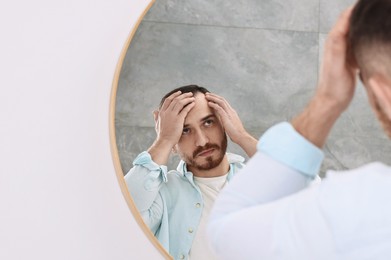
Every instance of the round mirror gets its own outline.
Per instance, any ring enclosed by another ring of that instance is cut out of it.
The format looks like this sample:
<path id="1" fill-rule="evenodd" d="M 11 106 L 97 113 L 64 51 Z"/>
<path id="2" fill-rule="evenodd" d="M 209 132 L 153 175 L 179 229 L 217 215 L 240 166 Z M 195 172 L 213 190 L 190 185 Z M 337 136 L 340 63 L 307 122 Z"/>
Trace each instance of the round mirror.
<path id="1" fill-rule="evenodd" d="M 261 134 L 274 123 L 290 119 L 304 107 L 316 88 L 324 41 L 329 30 L 340 12 L 355 1 L 315 1 L 311 0 L 263 1 L 250 0 L 246 1 L 174 1 L 162 0 L 156 2 L 144 17 L 133 37 L 127 44 L 127 50 L 119 64 L 120 72 L 114 83 L 114 97 L 110 106 L 115 110 L 110 123 L 115 130 L 115 145 L 118 156 L 118 173 L 125 176 L 133 166 L 132 162 L 140 153 L 148 149 L 156 138 L 155 125 L 152 112 L 157 109 L 161 99 L 168 92 L 180 86 L 195 84 L 206 88 L 212 92 L 224 97 L 238 113 L 245 127 L 251 135 L 258 139 Z M 368 105 L 363 87 L 359 87 L 352 105 L 338 121 L 324 149 L 326 157 L 320 175 L 324 176 L 325 169 L 345 169 L 355 167 L 373 160 L 389 161 L 384 150 L 377 149 L 378 145 L 387 140 Z M 227 151 L 249 158 L 238 145 L 229 142 Z M 167 169 L 176 169 L 180 160 L 179 156 L 171 156 L 167 165 Z M 126 189 L 126 184 L 120 180 L 122 189 Z"/>

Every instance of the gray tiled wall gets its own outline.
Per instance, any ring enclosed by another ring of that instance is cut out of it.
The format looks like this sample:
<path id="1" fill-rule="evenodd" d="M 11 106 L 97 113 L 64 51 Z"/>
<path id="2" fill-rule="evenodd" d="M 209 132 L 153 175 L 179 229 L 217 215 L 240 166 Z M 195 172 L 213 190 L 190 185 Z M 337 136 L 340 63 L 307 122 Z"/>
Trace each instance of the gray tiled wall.
<path id="1" fill-rule="evenodd" d="M 153 142 L 155 135 L 152 112 L 164 94 L 172 89 L 182 85 L 195 84 L 201 85 L 226 98 L 237 111 L 248 131 L 258 138 L 270 125 L 283 120 L 288 120 L 301 111 L 314 92 L 318 78 L 319 65 L 322 58 L 323 45 L 328 32 L 342 10 L 355 2 L 351 0 L 256 0 L 222 1 L 157 0 L 140 25 L 128 50 L 122 70 L 119 83 L 116 107 L 116 131 L 118 147 L 124 174 L 131 168 L 133 159 L 142 151 L 147 149 Z M 391 151 L 382 145 L 386 138 L 368 105 L 363 87 L 359 85 L 356 96 L 351 106 L 337 122 L 324 149 L 326 156 L 322 169 L 322 176 L 326 169 L 345 169 L 359 166 L 367 162 L 376 160 L 391 163 L 388 155 Z M 228 150 L 245 155 L 236 145 L 231 143 Z M 174 168 L 179 158 L 172 157 L 169 167 Z"/>

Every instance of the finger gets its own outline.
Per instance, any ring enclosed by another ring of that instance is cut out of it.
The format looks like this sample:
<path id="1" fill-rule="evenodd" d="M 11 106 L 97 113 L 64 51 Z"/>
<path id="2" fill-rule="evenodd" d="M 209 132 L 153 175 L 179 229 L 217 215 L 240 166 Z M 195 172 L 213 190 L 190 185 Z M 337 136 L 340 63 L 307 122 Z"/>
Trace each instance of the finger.
<path id="1" fill-rule="evenodd" d="M 210 100 L 216 102 L 223 102 L 224 100 L 224 98 L 213 93 L 206 93 L 205 96 L 207 100 Z"/>
<path id="2" fill-rule="evenodd" d="M 179 116 L 182 120 L 184 120 L 191 109 L 195 106 L 195 102 L 191 102 L 180 111 Z"/>
<path id="3" fill-rule="evenodd" d="M 178 92 L 175 92 L 165 99 L 160 110 L 165 111 L 170 105 L 173 100 L 177 97 L 181 95 L 181 91 L 176 91 Z"/>
<path id="4" fill-rule="evenodd" d="M 207 93 L 205 96 L 207 100 L 215 103 L 219 105 L 224 109 L 227 111 L 230 109 L 232 109 L 229 103 L 222 97 L 212 93 Z"/>
<path id="5" fill-rule="evenodd" d="M 176 98 L 172 101 L 170 107 L 167 109 L 176 114 L 179 114 L 182 109 L 190 103 L 195 101 L 195 98 L 191 95 L 181 95 L 181 96 Z M 186 94 L 188 94 L 187 92 Z M 192 94 L 191 92 L 190 94 Z"/>
<path id="6" fill-rule="evenodd" d="M 228 114 L 225 109 L 224 109 L 218 104 L 214 102 L 210 101 L 209 100 L 208 104 L 217 114 L 219 118 L 223 118 L 228 116 Z"/>
<path id="7" fill-rule="evenodd" d="M 332 28 L 331 32 L 338 33 L 336 34 L 346 35 L 349 29 L 349 22 L 352 11 L 354 7 L 352 6 L 342 12 L 333 28 Z"/>
<path id="8" fill-rule="evenodd" d="M 331 30 L 328 37 L 327 42 L 329 45 L 331 44 L 334 50 L 345 54 L 347 47 L 347 40 L 346 40 L 349 29 L 349 22 L 353 7 L 349 7 L 351 8 L 346 9 L 340 16 L 333 28 Z"/>
<path id="9" fill-rule="evenodd" d="M 342 13 L 334 26 L 331 30 L 327 38 L 324 53 L 324 61 L 322 64 L 322 68 L 326 64 L 334 64 L 333 67 L 344 71 L 347 67 L 348 62 L 347 57 L 348 53 L 347 52 L 347 36 L 349 28 L 349 21 L 352 10 L 352 6 Z"/>
<path id="10" fill-rule="evenodd" d="M 179 90 L 179 95 L 178 92 L 177 92 L 172 95 L 171 95 L 166 99 L 164 105 L 164 109 L 162 106 L 162 110 L 165 111 L 172 111 L 176 105 L 178 101 L 188 98 L 193 96 L 193 93 L 189 92 L 188 93 L 184 93 L 182 94 Z"/>

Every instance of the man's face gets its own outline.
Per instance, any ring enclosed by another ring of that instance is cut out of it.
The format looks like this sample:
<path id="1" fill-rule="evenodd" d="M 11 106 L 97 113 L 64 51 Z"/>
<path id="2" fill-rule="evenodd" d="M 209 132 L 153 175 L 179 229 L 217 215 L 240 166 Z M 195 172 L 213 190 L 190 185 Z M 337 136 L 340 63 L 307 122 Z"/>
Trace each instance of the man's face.
<path id="1" fill-rule="evenodd" d="M 207 101 L 203 93 L 195 93 L 195 106 L 190 111 L 185 119 L 182 135 L 178 143 L 175 148 L 180 156 L 186 163 L 189 170 L 195 169 L 205 171 L 210 170 L 220 165 L 225 155 L 227 144 L 227 137 L 219 120 L 212 109 L 208 105 Z"/>

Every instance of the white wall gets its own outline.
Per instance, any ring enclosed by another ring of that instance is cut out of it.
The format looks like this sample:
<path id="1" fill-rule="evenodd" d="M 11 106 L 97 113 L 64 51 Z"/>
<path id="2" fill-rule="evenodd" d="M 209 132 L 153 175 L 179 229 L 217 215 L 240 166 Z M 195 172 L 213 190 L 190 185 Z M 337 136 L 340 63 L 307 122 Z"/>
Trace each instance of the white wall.
<path id="1" fill-rule="evenodd" d="M 93 0 L 43 0 L 31 1 L 23 0 L 3 2 L 0 9 L 0 229 L 0 259 L 117 259 L 163 259 L 161 255 L 144 235 L 134 219 L 122 195 L 116 178 L 110 151 L 109 132 L 109 107 L 111 86 L 116 65 L 126 39 L 149 0 Z"/>

